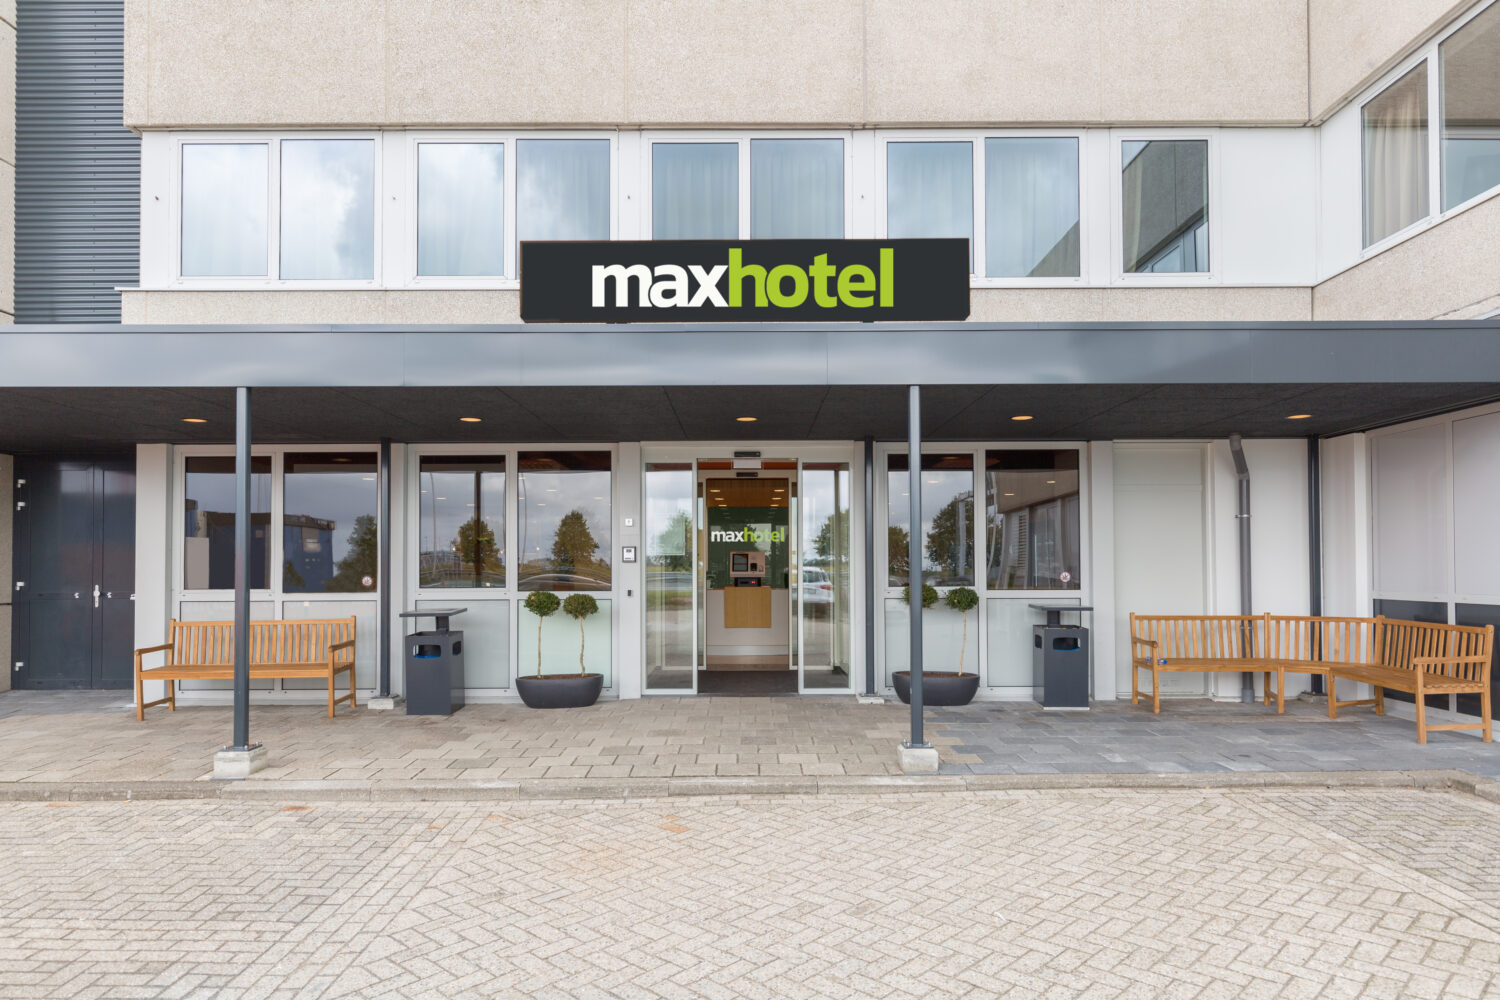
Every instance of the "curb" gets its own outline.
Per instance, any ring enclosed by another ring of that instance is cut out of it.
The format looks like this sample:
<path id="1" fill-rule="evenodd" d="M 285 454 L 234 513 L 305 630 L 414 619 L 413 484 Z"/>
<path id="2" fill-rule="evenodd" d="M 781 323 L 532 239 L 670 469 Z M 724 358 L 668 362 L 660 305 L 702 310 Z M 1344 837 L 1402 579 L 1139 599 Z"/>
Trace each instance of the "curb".
<path id="1" fill-rule="evenodd" d="M 681 797 L 946 793 L 1004 791 L 1285 788 L 1399 788 L 1454 789 L 1500 804 L 1500 782 L 1459 770 L 1420 770 L 1412 771 L 1364 771 L 1046 774 L 874 776 L 758 776 L 711 778 L 561 779 L 422 783 L 366 781 L 132 781 L 77 783 L 0 783 L 0 802 L 163 801 L 167 800 L 476 801 L 636 800 Z"/>

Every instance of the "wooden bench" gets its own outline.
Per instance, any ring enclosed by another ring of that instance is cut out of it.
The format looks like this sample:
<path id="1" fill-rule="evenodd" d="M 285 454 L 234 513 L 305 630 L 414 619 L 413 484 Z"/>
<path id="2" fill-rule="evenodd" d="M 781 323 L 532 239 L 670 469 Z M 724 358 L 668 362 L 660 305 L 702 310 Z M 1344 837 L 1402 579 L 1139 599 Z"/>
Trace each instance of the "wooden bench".
<path id="1" fill-rule="evenodd" d="M 1489 691 L 1494 632 L 1493 624 L 1480 627 L 1390 619 L 1379 616 L 1374 620 L 1374 643 L 1371 663 L 1332 663 L 1328 673 L 1328 705 L 1330 718 L 1336 718 L 1338 707 L 1373 703 L 1377 714 L 1384 714 L 1384 689 L 1400 690 L 1414 696 L 1419 745 L 1426 743 L 1428 730 L 1481 730 L 1483 742 L 1492 742 L 1492 711 Z M 1480 696 L 1481 722 L 1428 725 L 1425 714 L 1425 696 L 1431 694 L 1458 694 L 1475 693 Z M 1375 698 L 1341 702 L 1336 699 L 1336 683 L 1339 678 L 1373 685 Z"/>
<path id="2" fill-rule="evenodd" d="M 1139 670 L 1150 669 L 1152 678 L 1152 711 L 1160 714 L 1160 674 L 1164 672 L 1237 672 L 1259 670 L 1261 665 L 1253 657 L 1259 646 L 1258 634 L 1264 626 L 1264 616 L 1210 615 L 1169 616 L 1133 614 L 1129 615 L 1132 665 L 1132 705 L 1140 704 Z M 1266 704 L 1270 703 L 1269 671 L 1266 675 Z"/>
<path id="3" fill-rule="evenodd" d="M 1369 704 L 1384 715 L 1384 690 L 1390 688 L 1415 695 L 1419 744 L 1425 744 L 1428 730 L 1479 729 L 1485 742 L 1492 742 L 1492 716 L 1489 692 L 1494 626 L 1472 627 L 1374 617 L 1201 615 L 1197 616 L 1153 616 L 1130 614 L 1132 704 L 1140 704 L 1139 671 L 1152 671 L 1152 712 L 1160 712 L 1160 672 L 1252 671 L 1265 674 L 1265 702 L 1271 703 L 1273 672 L 1277 712 L 1284 712 L 1285 676 L 1287 672 L 1323 675 L 1327 679 L 1329 716 L 1335 718 L 1340 707 Z M 1480 695 L 1481 719 L 1478 723 L 1426 724 L 1424 695 L 1474 693 Z M 1335 688 L 1338 679 L 1369 683 L 1376 689 L 1371 699 L 1338 702 Z"/>
<path id="4" fill-rule="evenodd" d="M 336 705 L 342 701 L 355 708 L 355 617 L 341 619 L 252 621 L 249 648 L 251 679 L 284 678 L 308 678 L 327 679 L 327 715 L 334 718 Z M 234 679 L 234 623 L 230 621 L 185 622 L 172 619 L 169 624 L 169 642 L 135 650 L 135 689 L 138 720 L 144 720 L 144 709 L 165 703 L 175 712 L 175 682 L 185 680 Z M 167 681 L 166 697 L 145 703 L 142 683 L 153 680 Z M 165 652 L 165 665 L 148 668 L 143 665 L 145 655 Z M 336 697 L 335 680 L 340 673 L 347 673 L 348 693 Z"/>

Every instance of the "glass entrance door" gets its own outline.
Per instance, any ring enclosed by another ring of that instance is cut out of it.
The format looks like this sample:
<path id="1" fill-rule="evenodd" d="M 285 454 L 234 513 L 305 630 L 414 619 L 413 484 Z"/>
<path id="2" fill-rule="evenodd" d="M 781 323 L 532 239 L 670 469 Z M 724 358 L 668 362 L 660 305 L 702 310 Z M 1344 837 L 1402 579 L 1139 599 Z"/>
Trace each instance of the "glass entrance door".
<path id="1" fill-rule="evenodd" d="M 645 626 L 644 690 L 648 693 L 695 694 L 698 659 L 699 598 L 697 579 L 698 507 L 695 462 L 646 463 L 645 468 L 644 566 Z"/>
<path id="2" fill-rule="evenodd" d="M 848 691 L 851 684 L 851 635 L 850 472 L 848 463 L 802 462 L 799 470 L 795 520 L 798 528 L 794 552 L 796 561 L 795 606 L 799 692 Z"/>

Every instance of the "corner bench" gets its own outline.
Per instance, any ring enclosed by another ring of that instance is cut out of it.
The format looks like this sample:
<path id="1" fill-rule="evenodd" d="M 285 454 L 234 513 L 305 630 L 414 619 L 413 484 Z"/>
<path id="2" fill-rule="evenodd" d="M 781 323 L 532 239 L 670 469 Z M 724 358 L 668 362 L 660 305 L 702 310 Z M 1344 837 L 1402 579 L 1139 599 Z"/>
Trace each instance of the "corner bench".
<path id="1" fill-rule="evenodd" d="M 1160 672 L 1262 672 L 1265 676 L 1265 701 L 1269 706 L 1272 695 L 1271 673 L 1276 674 L 1275 695 L 1278 714 L 1284 711 L 1285 673 L 1312 673 L 1327 677 L 1329 716 L 1336 719 L 1340 707 L 1370 704 L 1383 716 L 1385 688 L 1414 694 L 1419 744 L 1425 744 L 1428 730 L 1480 729 L 1484 742 L 1492 742 L 1492 713 L 1489 693 L 1494 626 L 1462 626 L 1384 618 L 1259 615 L 1154 616 L 1130 614 L 1132 704 L 1140 704 L 1139 671 L 1152 671 L 1152 712 L 1160 713 Z M 1427 725 L 1425 694 L 1475 693 L 1480 695 L 1481 722 Z M 1339 678 L 1373 685 L 1374 698 L 1338 702 L 1335 687 Z"/>
<path id="2" fill-rule="evenodd" d="M 339 619 L 251 621 L 249 649 L 249 674 L 252 679 L 283 678 L 327 679 L 327 715 L 334 718 L 336 705 L 343 701 L 356 708 L 354 672 L 355 660 L 355 617 Z M 169 642 L 135 650 L 135 690 L 138 720 L 143 722 L 145 709 L 166 703 L 175 712 L 175 681 L 234 678 L 234 623 L 230 621 L 185 622 L 172 619 L 169 624 Z M 167 681 L 167 696 L 151 702 L 144 702 L 143 682 L 155 680 Z M 165 665 L 147 668 L 142 664 L 145 655 L 165 652 Z M 336 697 L 335 680 L 340 673 L 347 673 L 348 693 Z"/>

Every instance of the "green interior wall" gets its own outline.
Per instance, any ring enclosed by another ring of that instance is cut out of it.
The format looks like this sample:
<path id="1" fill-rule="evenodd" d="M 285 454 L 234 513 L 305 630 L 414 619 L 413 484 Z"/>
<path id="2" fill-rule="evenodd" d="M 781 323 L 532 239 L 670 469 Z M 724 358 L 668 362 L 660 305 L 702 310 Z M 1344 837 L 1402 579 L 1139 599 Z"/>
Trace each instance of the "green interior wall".
<path id="1" fill-rule="evenodd" d="M 729 553 L 736 551 L 758 550 L 766 553 L 767 572 L 765 577 L 766 585 L 778 589 L 787 589 L 790 539 L 788 510 L 784 507 L 709 507 L 707 511 L 707 585 L 711 590 L 730 586 Z M 737 532 L 747 528 L 773 536 L 780 540 L 761 541 L 714 541 L 714 529 Z"/>

